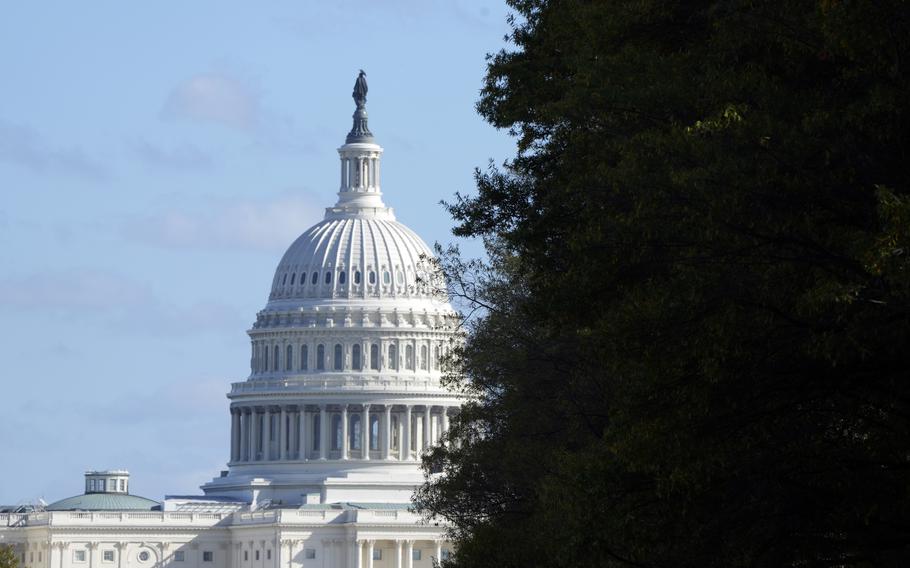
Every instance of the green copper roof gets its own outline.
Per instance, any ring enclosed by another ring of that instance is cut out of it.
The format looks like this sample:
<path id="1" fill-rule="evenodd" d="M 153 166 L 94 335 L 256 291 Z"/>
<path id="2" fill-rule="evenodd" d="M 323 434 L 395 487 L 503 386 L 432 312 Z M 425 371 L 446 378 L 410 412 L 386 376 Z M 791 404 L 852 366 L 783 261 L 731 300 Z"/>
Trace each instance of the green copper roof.
<path id="1" fill-rule="evenodd" d="M 95 511 L 153 510 L 161 507 L 158 502 L 139 496 L 115 493 L 90 493 L 62 499 L 47 506 L 48 511 L 70 511 L 74 510 Z"/>

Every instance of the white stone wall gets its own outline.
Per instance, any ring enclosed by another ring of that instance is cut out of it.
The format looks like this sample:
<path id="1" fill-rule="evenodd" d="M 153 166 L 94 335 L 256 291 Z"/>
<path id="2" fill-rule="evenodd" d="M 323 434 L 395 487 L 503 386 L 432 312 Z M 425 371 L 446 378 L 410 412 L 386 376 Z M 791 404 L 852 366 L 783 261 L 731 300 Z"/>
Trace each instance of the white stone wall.
<path id="1" fill-rule="evenodd" d="M 442 527 L 420 523 L 420 517 L 407 511 L 385 510 L 308 510 L 284 509 L 239 513 L 106 512 L 48 512 L 23 515 L 0 515 L 0 543 L 13 544 L 23 568 L 268 568 L 430 568 L 435 557 L 451 547 L 443 541 Z"/>

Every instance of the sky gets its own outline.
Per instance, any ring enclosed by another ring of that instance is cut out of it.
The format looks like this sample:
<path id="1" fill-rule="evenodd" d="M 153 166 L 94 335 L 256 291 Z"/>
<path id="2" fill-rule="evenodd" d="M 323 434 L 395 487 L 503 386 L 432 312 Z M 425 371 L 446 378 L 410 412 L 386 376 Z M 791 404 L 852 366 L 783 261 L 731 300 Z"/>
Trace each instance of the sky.
<path id="1" fill-rule="evenodd" d="M 505 48 L 507 8 L 493 0 L 275 1 L 255 4 L 229 1 L 86 2 L 6 2 L 0 14 L 0 447 L 0 504 L 52 501 L 82 492 L 84 470 L 123 467 L 131 472 L 131 492 L 159 500 L 167 494 L 194 494 L 226 465 L 230 430 L 227 394 L 231 382 L 247 378 L 249 358 L 247 330 L 266 301 L 274 270 L 286 247 L 336 201 L 339 168 L 336 153 L 351 125 L 353 83 L 360 68 L 367 71 L 369 126 L 384 149 L 382 192 L 398 218 L 430 243 L 453 243 L 451 220 L 439 202 L 474 190 L 473 170 L 514 155 L 514 139 L 484 122 L 474 109 L 486 67 L 486 54 Z M 461 242 L 469 253 L 480 254 L 477 243 Z"/>

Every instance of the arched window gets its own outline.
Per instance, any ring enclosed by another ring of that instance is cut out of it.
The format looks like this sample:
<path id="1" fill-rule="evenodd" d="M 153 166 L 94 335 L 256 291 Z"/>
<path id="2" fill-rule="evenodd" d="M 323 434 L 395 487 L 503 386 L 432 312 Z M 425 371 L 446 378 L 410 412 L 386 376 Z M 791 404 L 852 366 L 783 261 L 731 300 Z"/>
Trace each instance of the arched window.
<path id="1" fill-rule="evenodd" d="M 286 348 L 286 354 L 285 369 L 290 372 L 293 368 L 292 366 L 293 358 L 293 346 L 289 345 Z"/>
<path id="2" fill-rule="evenodd" d="M 389 346 L 388 351 L 389 363 L 389 367 L 393 370 L 398 370 L 399 366 L 397 347 L 394 344 Z"/>
<path id="3" fill-rule="evenodd" d="M 433 366 L 433 370 L 438 370 L 441 364 L 440 349 L 440 345 L 435 345 L 434 348 L 434 355 L 432 361 Z"/>
<path id="4" fill-rule="evenodd" d="M 296 273 L 292 273 L 290 283 L 291 286 L 293 286 L 295 282 Z"/>
<path id="5" fill-rule="evenodd" d="M 398 450 L 400 446 L 399 445 L 399 417 L 396 415 L 392 415 L 391 420 L 391 433 L 392 437 L 391 444 L 391 448 L 394 450 Z"/>
<path id="6" fill-rule="evenodd" d="M 316 370 L 325 370 L 325 345 L 321 344 L 317 346 L 316 361 Z"/>
<path id="7" fill-rule="evenodd" d="M 268 346 L 263 346 L 263 371 L 268 371 L 269 367 L 269 351 Z"/>
<path id="8" fill-rule="evenodd" d="M 408 370 L 414 370 L 414 350 L 412 345 L 407 345 L 405 355 L 405 368 Z"/>
<path id="9" fill-rule="evenodd" d="M 278 371 L 279 369 L 279 356 L 280 352 L 279 348 L 276 344 L 273 350 L 274 359 L 273 360 L 273 371 Z"/>
<path id="10" fill-rule="evenodd" d="M 343 370 L 343 350 L 341 344 L 336 344 L 334 348 L 334 357 L 333 366 L 334 370 L 338 371 Z"/>
<path id="11" fill-rule="evenodd" d="M 299 282 L 301 286 L 305 285 L 306 281 L 306 272 L 302 272 L 301 275 Z"/>
<path id="12" fill-rule="evenodd" d="M 308 370 L 308 345 L 302 345 L 300 349 L 300 370 Z"/>
<path id="13" fill-rule="evenodd" d="M 288 275 L 286 272 L 283 276 L 282 282 L 282 286 L 283 286 L 287 283 L 287 279 Z"/>
<path id="14" fill-rule="evenodd" d="M 332 278 L 332 274 L 329 270 L 325 274 L 324 283 L 327 284 L 331 284 Z"/>
<path id="15" fill-rule="evenodd" d="M 355 285 L 360 285 L 361 283 L 361 275 L 360 271 L 355 271 L 353 276 Z"/>
<path id="16" fill-rule="evenodd" d="M 373 370 L 380 370 L 380 365 L 379 348 L 378 344 L 372 344 L 370 348 L 370 368 Z"/>
<path id="17" fill-rule="evenodd" d="M 361 416 L 358 414 L 352 414 L 349 418 L 349 437 L 350 449 L 355 450 L 362 449 L 361 440 Z"/>
<path id="18" fill-rule="evenodd" d="M 370 427 L 369 429 L 370 433 L 370 450 L 380 450 L 380 422 L 378 414 L 371 414 L 369 423 Z"/>
<path id="19" fill-rule="evenodd" d="M 372 285 L 376 284 L 376 274 L 374 271 L 370 271 L 369 276 L 369 283 Z"/>
<path id="20" fill-rule="evenodd" d="M 383 283 L 388 286 L 391 282 L 391 277 L 389 271 L 384 271 L 383 276 Z"/>
<path id="21" fill-rule="evenodd" d="M 341 285 L 345 285 L 346 283 L 346 272 L 344 271 L 340 271 L 338 279 L 338 283 Z"/>
<path id="22" fill-rule="evenodd" d="M 342 445 L 342 417 L 338 414 L 333 414 L 332 419 L 332 430 L 333 434 L 332 439 L 332 450 L 340 450 Z"/>
<path id="23" fill-rule="evenodd" d="M 357 371 L 362 370 L 361 363 L 361 348 L 360 344 L 354 344 L 352 347 L 352 368 Z"/>
<path id="24" fill-rule="evenodd" d="M 311 446 L 314 451 L 319 451 L 321 447 L 321 428 L 322 416 L 319 414 L 313 413 L 311 418 L 313 423 L 311 429 L 312 435 Z"/>
<path id="25" fill-rule="evenodd" d="M 318 278 L 318 272 L 313 271 L 315 272 L 312 273 L 311 284 L 313 285 L 317 284 Z"/>
<path id="26" fill-rule="evenodd" d="M 426 345 L 422 345 L 420 351 L 420 368 L 423 370 L 428 370 L 428 348 Z"/>
<path id="27" fill-rule="evenodd" d="M 397 270 L 396 273 L 396 283 L 402 285 L 400 284 L 404 284 L 403 274 L 402 274 L 401 270 Z"/>

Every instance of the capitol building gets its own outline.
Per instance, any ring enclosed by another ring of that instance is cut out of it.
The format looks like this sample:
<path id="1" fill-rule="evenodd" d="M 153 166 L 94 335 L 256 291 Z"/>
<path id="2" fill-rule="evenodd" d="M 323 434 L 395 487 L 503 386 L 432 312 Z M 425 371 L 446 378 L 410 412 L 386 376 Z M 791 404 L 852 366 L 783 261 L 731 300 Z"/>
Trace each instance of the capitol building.
<path id="1" fill-rule="evenodd" d="M 424 481 L 419 461 L 423 451 L 440 440 L 462 400 L 443 386 L 441 364 L 456 339 L 456 314 L 448 302 L 430 249 L 414 232 L 396 220 L 381 191 L 381 149 L 368 128 L 366 106 L 367 85 L 362 71 L 354 87 L 354 125 L 340 149 L 340 183 L 337 202 L 326 210 L 324 219 L 301 234 L 289 247 L 276 268 L 268 300 L 248 331 L 251 341 L 249 378 L 229 385 L 230 433 L 225 432 L 227 469 L 202 486 L 201 496 L 167 496 L 160 502 L 130 493 L 130 473 L 124 470 L 86 471 L 84 493 L 33 509 L 0 512 L 0 544 L 11 545 L 24 568 L 151 568 L 155 567 L 232 568 L 300 567 L 401 568 L 428 567 L 451 552 L 440 523 L 423 519 L 410 508 L 411 494 Z"/>

